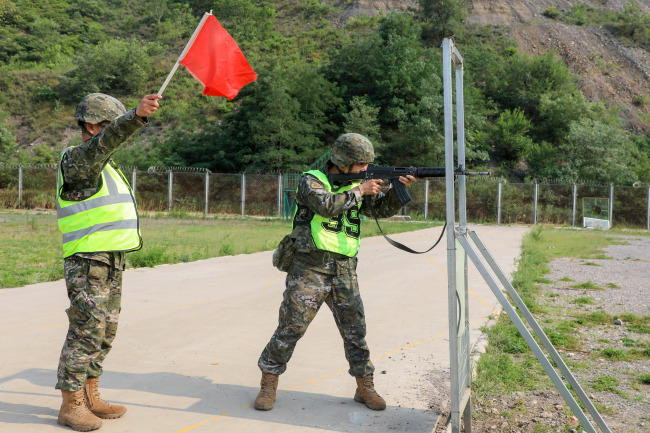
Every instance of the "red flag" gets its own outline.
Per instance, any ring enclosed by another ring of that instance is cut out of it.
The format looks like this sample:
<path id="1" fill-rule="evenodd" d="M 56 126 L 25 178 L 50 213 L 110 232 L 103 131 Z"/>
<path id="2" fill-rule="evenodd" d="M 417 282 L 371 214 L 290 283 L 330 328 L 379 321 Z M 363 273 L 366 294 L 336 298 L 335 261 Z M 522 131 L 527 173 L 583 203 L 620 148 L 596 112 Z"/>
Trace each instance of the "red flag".
<path id="1" fill-rule="evenodd" d="M 201 94 L 215 96 L 225 96 L 231 101 L 245 85 L 257 79 L 257 75 L 247 61 L 235 41 L 220 24 L 214 15 L 209 14 L 192 45 L 183 58 L 179 62 L 198 80 L 205 86 Z"/>

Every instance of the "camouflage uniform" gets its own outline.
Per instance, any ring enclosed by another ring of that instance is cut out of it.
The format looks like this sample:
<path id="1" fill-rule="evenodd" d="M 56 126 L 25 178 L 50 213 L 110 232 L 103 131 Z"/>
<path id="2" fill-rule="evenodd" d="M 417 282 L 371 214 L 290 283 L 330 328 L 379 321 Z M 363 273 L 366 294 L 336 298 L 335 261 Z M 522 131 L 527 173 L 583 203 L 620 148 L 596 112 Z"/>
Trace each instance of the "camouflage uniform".
<path id="1" fill-rule="evenodd" d="M 102 374 L 102 364 L 111 348 L 112 342 L 115 337 L 121 304 L 122 272 L 125 266 L 125 253 L 121 251 L 114 252 L 100 252 L 78 253 L 64 259 L 64 269 L 68 296 L 70 300 L 70 308 L 66 310 L 69 320 L 69 327 L 61 353 L 57 374 L 58 380 L 55 388 L 67 391 L 76 391 L 83 388 L 87 377 L 97 377 Z M 112 155 L 123 142 L 138 129 L 147 123 L 147 119 L 137 116 L 134 108 L 114 120 L 99 133 L 81 144 L 66 151 L 61 161 L 61 171 L 64 179 L 63 196 L 66 200 L 77 201 L 91 196 L 99 190 L 102 170 L 109 162 Z"/>
<path id="2" fill-rule="evenodd" d="M 297 191 L 297 201 L 300 205 L 293 223 L 300 229 L 295 244 L 297 249 L 293 264 L 286 278 L 286 286 L 279 312 L 279 325 L 259 358 L 258 365 L 263 373 L 280 374 L 284 372 L 298 340 L 302 337 L 324 301 L 331 310 L 344 343 L 345 354 L 350 366 L 349 373 L 356 377 L 366 376 L 374 371 L 365 339 L 366 331 L 365 316 L 356 275 L 357 258 L 316 249 L 308 223 L 314 213 L 324 216 L 336 216 L 361 203 L 360 213 L 373 217 L 373 207 L 377 217 L 387 217 L 396 213 L 402 206 L 392 188 L 385 196 L 380 193 L 377 197 L 362 196 L 358 187 L 342 193 L 330 193 L 317 178 L 308 174 L 301 178 Z M 324 168 L 322 172 L 327 173 L 328 168 Z"/>

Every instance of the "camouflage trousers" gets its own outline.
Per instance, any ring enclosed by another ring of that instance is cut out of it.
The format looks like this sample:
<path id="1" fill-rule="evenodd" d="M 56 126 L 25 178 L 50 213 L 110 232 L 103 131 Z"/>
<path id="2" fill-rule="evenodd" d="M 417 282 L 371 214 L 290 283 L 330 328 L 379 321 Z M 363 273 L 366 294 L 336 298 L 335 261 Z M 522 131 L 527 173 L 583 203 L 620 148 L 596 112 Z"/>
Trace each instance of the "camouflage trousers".
<path id="1" fill-rule="evenodd" d="M 57 374 L 58 381 L 55 388 L 69 391 L 76 391 L 84 388 L 87 377 L 98 377 L 103 373 L 102 365 L 112 346 L 116 333 L 121 305 L 122 271 L 98 261 L 72 256 L 65 259 L 64 268 L 67 293 L 70 300 L 70 306 L 66 311 L 69 321 L 69 327 L 61 353 Z"/>
<path id="2" fill-rule="evenodd" d="M 312 267 L 302 266 L 296 260 L 286 279 L 286 286 L 279 312 L 279 324 L 272 337 L 259 358 L 258 365 L 264 373 L 280 374 L 284 372 L 298 341 L 305 333 L 310 323 L 314 319 L 322 304 L 326 303 L 332 312 L 337 326 L 343 339 L 345 355 L 350 367 L 349 372 L 352 376 L 361 377 L 374 372 L 374 367 L 369 358 L 369 351 L 365 340 L 366 332 L 365 316 L 356 275 L 356 258 L 350 259 L 336 260 L 336 270 L 334 275 L 317 271 Z"/>

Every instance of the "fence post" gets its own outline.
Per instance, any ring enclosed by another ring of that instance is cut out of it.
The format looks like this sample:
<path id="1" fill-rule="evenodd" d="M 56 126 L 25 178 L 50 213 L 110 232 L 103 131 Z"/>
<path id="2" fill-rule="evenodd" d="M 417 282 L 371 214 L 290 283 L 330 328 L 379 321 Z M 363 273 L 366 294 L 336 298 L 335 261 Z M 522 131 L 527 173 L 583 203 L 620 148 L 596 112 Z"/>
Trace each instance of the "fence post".
<path id="1" fill-rule="evenodd" d="M 500 180 L 498 183 L 498 188 L 497 207 L 497 224 L 500 224 L 501 220 L 501 204 L 502 188 L 502 184 Z"/>
<path id="2" fill-rule="evenodd" d="M 427 219 L 428 211 L 429 188 L 429 181 L 427 178 L 425 181 L 424 201 L 424 217 L 425 221 Z"/>
<path id="3" fill-rule="evenodd" d="M 577 189 L 577 186 L 574 182 L 572 189 L 572 226 L 575 226 L 576 210 Z"/>
<path id="4" fill-rule="evenodd" d="M 243 217 L 245 214 L 245 207 L 246 191 L 245 193 L 246 187 L 246 178 L 245 174 L 242 173 L 241 178 L 241 216 Z"/>
<path id="5" fill-rule="evenodd" d="M 170 170 L 168 174 L 168 211 L 172 211 L 172 202 L 173 194 L 172 196 L 173 178 L 173 172 Z"/>
<path id="6" fill-rule="evenodd" d="M 282 216 L 282 174 L 278 174 L 277 195 L 277 210 L 278 216 Z"/>
<path id="7" fill-rule="evenodd" d="M 204 192 L 204 204 L 205 202 L 204 211 L 204 216 L 208 216 L 209 206 L 209 177 L 210 173 L 207 169 L 205 173 Z"/>
<path id="8" fill-rule="evenodd" d="M 538 184 L 536 180 L 534 183 L 534 210 L 533 208 L 534 214 L 534 219 L 533 224 L 537 224 L 537 219 L 538 191 Z"/>
<path id="9" fill-rule="evenodd" d="M 134 198 L 136 194 L 136 184 L 137 180 L 136 175 L 136 168 L 134 167 L 132 172 L 132 176 L 131 187 Z"/>
<path id="10" fill-rule="evenodd" d="M 18 169 L 18 207 L 20 210 L 22 203 L 22 198 L 23 178 L 23 171 L 22 166 L 19 166 Z"/>
<path id="11" fill-rule="evenodd" d="M 609 227 L 611 228 L 613 225 L 613 214 L 614 194 L 614 188 L 613 184 L 610 184 L 610 190 L 609 199 L 610 203 L 609 210 Z"/>

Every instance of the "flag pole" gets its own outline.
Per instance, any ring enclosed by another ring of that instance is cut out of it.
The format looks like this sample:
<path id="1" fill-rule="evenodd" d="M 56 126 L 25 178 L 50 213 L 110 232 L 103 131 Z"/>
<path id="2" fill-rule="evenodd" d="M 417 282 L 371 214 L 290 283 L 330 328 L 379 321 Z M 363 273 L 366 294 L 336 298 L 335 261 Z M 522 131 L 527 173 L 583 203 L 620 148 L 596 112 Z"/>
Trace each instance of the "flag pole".
<path id="1" fill-rule="evenodd" d="M 204 23 L 209 16 L 212 15 L 212 9 L 209 13 L 207 12 L 205 13 L 190 39 L 186 45 L 184 49 L 178 58 L 172 69 L 157 94 L 161 96 L 165 89 L 178 68 L 180 60 L 185 56 L 187 52 L 191 47 Z"/>

